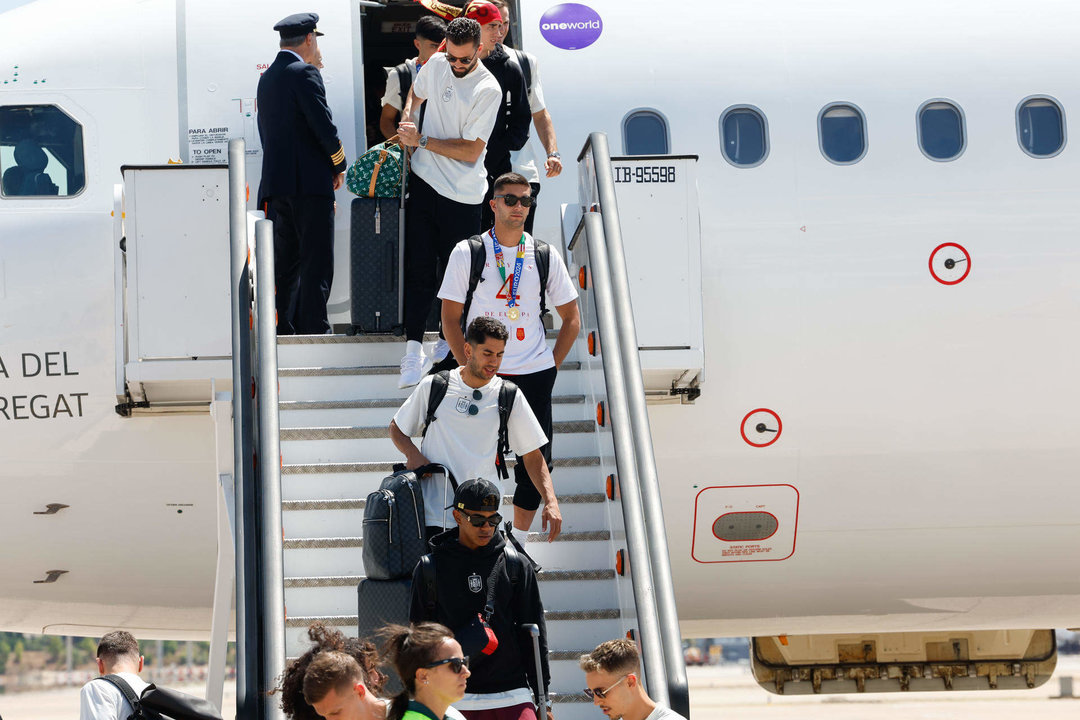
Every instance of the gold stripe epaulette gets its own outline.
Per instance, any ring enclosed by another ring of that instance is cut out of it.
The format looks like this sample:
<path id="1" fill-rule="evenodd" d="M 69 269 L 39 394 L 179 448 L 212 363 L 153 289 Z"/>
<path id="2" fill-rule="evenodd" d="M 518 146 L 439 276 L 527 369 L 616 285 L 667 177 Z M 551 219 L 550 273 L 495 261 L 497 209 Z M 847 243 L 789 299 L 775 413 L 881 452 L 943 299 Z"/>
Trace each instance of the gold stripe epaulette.
<path id="1" fill-rule="evenodd" d="M 345 153 L 342 147 L 339 144 L 339 150 L 331 156 L 332 164 L 336 165 L 345 162 Z"/>

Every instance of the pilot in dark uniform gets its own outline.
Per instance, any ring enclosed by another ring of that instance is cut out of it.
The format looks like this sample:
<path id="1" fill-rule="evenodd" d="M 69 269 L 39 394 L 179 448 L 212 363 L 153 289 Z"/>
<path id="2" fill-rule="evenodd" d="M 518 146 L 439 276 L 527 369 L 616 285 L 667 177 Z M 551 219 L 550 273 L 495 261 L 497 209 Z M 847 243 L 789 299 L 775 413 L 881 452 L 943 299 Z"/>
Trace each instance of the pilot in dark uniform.
<path id="1" fill-rule="evenodd" d="M 344 183 L 345 154 L 328 108 L 322 76 L 314 64 L 318 56 L 317 13 L 302 13 L 289 16 L 273 27 L 281 35 L 280 52 L 259 80 L 257 94 L 258 124 L 264 154 L 258 204 L 274 222 L 278 334 L 323 334 L 331 332 L 326 309 L 333 277 L 334 192 Z"/>

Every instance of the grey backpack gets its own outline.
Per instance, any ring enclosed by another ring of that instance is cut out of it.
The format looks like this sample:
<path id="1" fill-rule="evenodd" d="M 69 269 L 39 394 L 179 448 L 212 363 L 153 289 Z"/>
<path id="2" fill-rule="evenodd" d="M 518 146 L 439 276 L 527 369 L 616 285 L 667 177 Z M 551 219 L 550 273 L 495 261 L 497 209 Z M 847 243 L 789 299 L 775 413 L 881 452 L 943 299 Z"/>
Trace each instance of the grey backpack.
<path id="1" fill-rule="evenodd" d="M 410 577 L 420 557 L 428 551 L 425 535 L 425 515 L 423 495 L 417 471 L 400 470 L 385 478 L 378 489 L 367 496 L 363 522 L 363 560 L 366 577 L 371 579 L 388 580 Z"/>

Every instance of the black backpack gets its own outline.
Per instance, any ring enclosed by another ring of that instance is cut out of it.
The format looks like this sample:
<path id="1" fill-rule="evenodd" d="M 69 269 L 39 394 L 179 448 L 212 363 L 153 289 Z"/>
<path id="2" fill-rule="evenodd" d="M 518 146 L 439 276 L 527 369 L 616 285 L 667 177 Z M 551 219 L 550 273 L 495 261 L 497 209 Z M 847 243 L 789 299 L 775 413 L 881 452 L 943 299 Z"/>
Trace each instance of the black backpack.
<path id="1" fill-rule="evenodd" d="M 412 74 L 406 62 L 404 62 L 391 69 L 398 75 L 399 81 L 399 93 L 402 110 L 404 109 L 412 83 Z"/>
<path id="2" fill-rule="evenodd" d="M 515 48 L 506 48 L 509 52 L 508 54 L 512 61 L 517 63 L 522 73 L 525 82 L 527 94 L 531 94 L 532 74 L 532 69 L 531 64 L 524 52 Z"/>
<path id="3" fill-rule="evenodd" d="M 481 281 L 487 257 L 485 243 L 481 236 L 475 235 L 468 239 L 470 250 L 470 272 L 468 288 L 461 317 L 461 327 L 463 334 L 466 329 L 466 322 L 475 291 Z M 540 290 L 539 297 L 541 319 L 547 313 L 546 298 L 546 289 L 549 276 L 550 264 L 550 246 L 545 242 L 533 237 L 535 248 L 535 260 L 540 282 Z"/>
<path id="4" fill-rule="evenodd" d="M 98 678 L 116 686 L 134 710 L 133 714 L 120 720 L 222 720 L 222 716 L 216 707 L 209 701 L 171 689 L 157 687 L 153 684 L 148 685 L 142 692 L 140 696 L 136 696 L 130 685 L 118 675 L 110 674 Z"/>
<path id="5" fill-rule="evenodd" d="M 509 478 L 504 455 L 510 452 L 508 437 L 508 421 L 514 405 L 518 389 L 514 383 L 504 379 L 499 392 L 498 403 L 499 420 L 497 454 L 495 460 L 496 468 L 500 478 L 505 479 Z M 430 424 L 436 420 L 435 412 L 447 393 L 449 381 L 449 370 L 444 370 L 433 375 L 428 399 L 427 412 L 425 417 L 421 437 L 425 436 Z"/>
<path id="6" fill-rule="evenodd" d="M 378 489 L 367 496 L 363 521 L 363 547 L 362 552 L 365 574 L 368 579 L 389 580 L 410 577 L 421 555 L 428 551 L 425 530 L 425 508 L 418 471 L 400 470 L 385 478 Z"/>

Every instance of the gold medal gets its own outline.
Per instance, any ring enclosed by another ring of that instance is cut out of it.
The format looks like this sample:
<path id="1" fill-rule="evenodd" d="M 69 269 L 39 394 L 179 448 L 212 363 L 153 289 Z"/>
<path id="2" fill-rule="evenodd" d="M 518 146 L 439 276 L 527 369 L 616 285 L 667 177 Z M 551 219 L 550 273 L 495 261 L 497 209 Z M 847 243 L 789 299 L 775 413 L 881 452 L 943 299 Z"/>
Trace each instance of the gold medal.
<path id="1" fill-rule="evenodd" d="M 520 310 L 516 307 L 509 307 L 507 314 L 508 319 L 512 321 L 516 321 L 520 315 Z"/>

